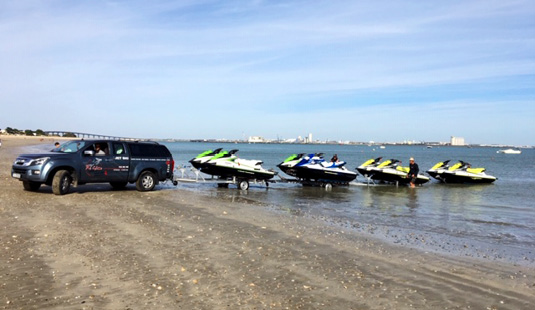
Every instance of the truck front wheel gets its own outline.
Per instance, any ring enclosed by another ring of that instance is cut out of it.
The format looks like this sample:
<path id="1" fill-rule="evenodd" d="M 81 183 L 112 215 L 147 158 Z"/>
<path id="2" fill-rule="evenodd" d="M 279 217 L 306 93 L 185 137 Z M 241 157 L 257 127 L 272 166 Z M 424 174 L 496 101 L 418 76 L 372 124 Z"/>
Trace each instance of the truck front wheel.
<path id="1" fill-rule="evenodd" d="M 150 171 L 145 171 L 140 174 L 140 175 L 136 182 L 136 187 L 138 191 L 149 191 L 153 190 L 157 182 L 154 174 Z"/>
<path id="2" fill-rule="evenodd" d="M 41 184 L 42 183 L 31 181 L 23 181 L 23 186 L 24 190 L 29 191 L 36 191 L 40 188 Z"/>
<path id="3" fill-rule="evenodd" d="M 54 194 L 57 195 L 63 195 L 69 192 L 72 181 L 72 177 L 68 170 L 60 170 L 58 171 L 57 171 L 53 178 L 52 185 L 52 189 Z"/>

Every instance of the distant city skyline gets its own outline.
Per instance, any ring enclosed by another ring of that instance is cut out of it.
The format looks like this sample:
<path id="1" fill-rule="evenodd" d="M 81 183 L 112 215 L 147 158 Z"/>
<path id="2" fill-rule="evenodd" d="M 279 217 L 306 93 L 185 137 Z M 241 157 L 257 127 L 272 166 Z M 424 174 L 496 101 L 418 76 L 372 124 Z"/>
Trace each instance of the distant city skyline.
<path id="1" fill-rule="evenodd" d="M 447 141 L 452 136 L 464 137 L 467 143 L 486 144 L 535 145 L 535 2 L 527 0 L 509 1 L 472 0 L 439 2 L 417 1 L 239 1 L 139 1 L 98 1 L 4 1 L 0 3 L 0 41 L 5 42 L 0 49 L 0 128 L 61 130 L 130 137 L 191 139 L 200 138 L 241 139 L 245 136 L 281 137 L 292 138 L 312 132 L 317 140 L 366 141 Z"/>
<path id="2" fill-rule="evenodd" d="M 81 139 L 109 139 L 114 140 L 118 139 L 143 140 L 170 141 L 213 142 L 223 142 L 232 143 L 236 142 L 247 143 L 281 143 L 314 144 L 358 144 L 381 145 L 438 145 L 465 146 L 477 145 L 482 146 L 509 146 L 518 147 L 535 148 L 535 145 L 502 144 L 490 143 L 469 143 L 465 141 L 464 137 L 459 137 L 451 136 L 449 141 L 440 140 L 432 141 L 413 140 L 393 141 L 374 141 L 372 140 L 366 141 L 327 139 L 323 140 L 317 139 L 313 139 L 313 134 L 309 133 L 306 137 L 299 136 L 296 138 L 285 138 L 281 137 L 273 138 L 258 136 L 241 137 L 243 139 L 207 138 L 183 138 L 179 139 L 171 137 L 165 138 L 147 138 L 119 136 L 114 136 L 92 133 L 69 132 L 59 131 L 27 130 L 22 130 L 8 126 L 11 130 L 8 132 L 5 128 L 0 128 L 0 141 L 2 136 L 16 135 L 23 136 L 31 135 L 35 136 L 56 137 L 69 137 Z M 18 133 L 13 133 L 13 131 L 18 131 Z"/>

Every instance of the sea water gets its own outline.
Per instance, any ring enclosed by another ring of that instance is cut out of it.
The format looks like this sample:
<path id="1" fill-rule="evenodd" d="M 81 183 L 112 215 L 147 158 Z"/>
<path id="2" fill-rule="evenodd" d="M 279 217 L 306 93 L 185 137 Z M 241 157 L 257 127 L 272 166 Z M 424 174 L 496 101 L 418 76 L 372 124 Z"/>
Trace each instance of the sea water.
<path id="1" fill-rule="evenodd" d="M 422 174 L 438 162 L 446 160 L 470 162 L 473 167 L 486 167 L 486 173 L 499 178 L 492 184 L 477 185 L 461 184 L 443 184 L 433 180 L 413 190 L 407 186 L 358 186 L 336 187 L 329 191 L 318 187 L 306 187 L 296 184 L 278 183 L 270 184 L 269 188 L 252 184 L 248 191 L 241 191 L 234 188 L 222 189 L 213 184 L 179 183 L 180 188 L 226 199 L 252 201 L 269 207 L 276 212 L 287 212 L 289 216 L 302 216 L 320 219 L 335 229 L 353 230 L 379 238 L 390 243 L 413 247 L 423 250 L 535 266 L 535 149 L 526 149 L 519 155 L 498 154 L 496 148 L 482 147 L 461 147 L 387 146 L 383 149 L 376 146 L 356 145 L 269 144 L 176 142 L 166 144 L 173 154 L 176 164 L 184 167 L 184 171 L 189 172 L 190 165 L 188 161 L 200 153 L 209 149 L 222 148 L 226 150 L 237 149 L 239 158 L 263 160 L 263 168 L 273 169 L 286 178 L 290 178 L 275 166 L 292 154 L 323 152 L 327 161 L 334 154 L 347 163 L 346 167 L 352 170 L 370 158 L 400 159 L 403 166 L 408 166 L 408 159 L 413 156 Z M 357 181 L 365 181 L 364 177 L 358 176 Z"/>

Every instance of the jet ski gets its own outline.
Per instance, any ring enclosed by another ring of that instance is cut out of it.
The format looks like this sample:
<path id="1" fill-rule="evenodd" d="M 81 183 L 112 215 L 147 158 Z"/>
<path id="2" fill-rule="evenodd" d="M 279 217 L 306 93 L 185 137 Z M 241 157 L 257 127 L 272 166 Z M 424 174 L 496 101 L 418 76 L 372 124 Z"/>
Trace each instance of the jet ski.
<path id="1" fill-rule="evenodd" d="M 449 164 L 450 160 L 445 160 L 447 161 L 440 162 L 434 165 L 434 166 L 425 172 L 435 179 L 440 180 L 438 181 L 443 181 L 442 177 L 443 173 L 447 171 L 449 167 Z"/>
<path id="2" fill-rule="evenodd" d="M 448 166 L 449 160 L 441 163 L 438 163 L 426 172 L 436 179 L 442 182 L 447 183 L 475 183 L 479 184 L 486 183 L 491 183 L 497 180 L 497 178 L 493 176 L 489 175 L 485 173 L 486 169 L 484 168 L 472 168 L 470 164 L 461 160 L 457 163 L 451 166 Z"/>
<path id="3" fill-rule="evenodd" d="M 287 158 L 277 166 L 280 169 L 287 174 L 291 176 L 298 177 L 298 167 L 311 162 L 313 157 L 314 157 L 314 154 L 310 154 L 301 153 L 297 154 L 293 154 Z"/>
<path id="4" fill-rule="evenodd" d="M 357 168 L 357 171 L 364 176 L 370 179 L 380 181 L 380 182 L 402 184 L 406 184 L 410 183 L 411 178 L 408 177 L 409 167 L 402 167 L 400 161 L 396 159 L 391 159 L 381 162 L 381 157 L 375 159 L 371 159 L 365 162 Z M 431 179 L 423 174 L 418 174 L 416 180 L 416 184 L 423 184 L 429 181 Z"/>
<path id="5" fill-rule="evenodd" d="M 303 180 L 330 183 L 347 183 L 352 181 L 356 178 L 357 174 L 349 170 L 345 167 L 346 163 L 345 161 L 328 162 L 323 157 L 322 153 L 311 154 L 301 153 L 291 155 L 278 165 L 281 170 L 287 174 Z"/>
<path id="6" fill-rule="evenodd" d="M 218 148 L 214 150 L 208 150 L 204 152 L 201 153 L 194 158 L 189 161 L 192 165 L 195 168 L 200 170 L 204 165 L 204 164 L 217 154 L 221 152 L 223 148 Z"/>
<path id="7" fill-rule="evenodd" d="M 371 159 L 370 159 L 362 164 L 358 167 L 356 168 L 358 172 L 364 176 L 370 175 L 373 174 L 372 169 L 378 166 L 380 163 L 382 159 L 382 157 L 377 157 L 379 158 Z"/>
<path id="8" fill-rule="evenodd" d="M 238 158 L 235 154 L 239 150 L 232 150 L 230 151 L 223 151 L 216 154 L 203 164 L 200 170 L 205 173 L 222 178 L 231 178 L 235 177 L 239 179 L 247 179 L 268 180 L 274 177 L 277 173 L 272 170 L 267 170 L 262 167 L 263 162 L 259 160 L 250 160 Z"/>

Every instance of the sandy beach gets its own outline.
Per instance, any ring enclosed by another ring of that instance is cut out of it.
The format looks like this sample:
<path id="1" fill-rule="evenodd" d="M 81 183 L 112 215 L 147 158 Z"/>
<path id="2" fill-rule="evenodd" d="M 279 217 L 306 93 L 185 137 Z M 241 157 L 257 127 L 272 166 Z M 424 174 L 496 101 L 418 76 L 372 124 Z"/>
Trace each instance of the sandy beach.
<path id="1" fill-rule="evenodd" d="M 11 165 L 17 154 L 24 152 L 26 146 L 39 143 L 53 144 L 54 139 L 46 139 L 0 136 L 0 185 L 0 309 L 331 309 L 531 309 L 535 303 L 535 270 L 524 266 L 422 252 L 408 247 L 391 245 L 308 218 L 271 210 L 268 206 L 230 198 L 226 195 L 211 197 L 177 189 L 171 186 L 158 186 L 154 192 L 138 192 L 132 184 L 125 190 L 112 190 L 108 184 L 88 185 L 73 188 L 71 194 L 56 197 L 48 186 L 44 186 L 37 192 L 24 191 L 21 183 L 10 176 Z"/>

